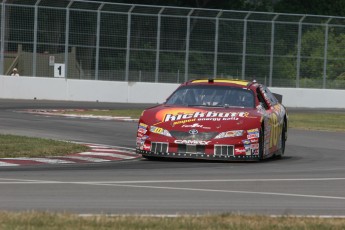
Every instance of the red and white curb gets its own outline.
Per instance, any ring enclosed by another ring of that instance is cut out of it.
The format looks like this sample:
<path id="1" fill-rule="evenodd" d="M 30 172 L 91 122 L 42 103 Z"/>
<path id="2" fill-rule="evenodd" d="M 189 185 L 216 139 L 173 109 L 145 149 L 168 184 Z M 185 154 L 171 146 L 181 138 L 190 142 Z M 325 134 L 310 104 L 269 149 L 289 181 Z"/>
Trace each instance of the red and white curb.
<path id="1" fill-rule="evenodd" d="M 27 157 L 9 158 L 0 158 L 0 167 L 7 166 L 24 166 L 35 165 L 52 164 L 50 165 L 59 164 L 71 164 L 94 163 L 101 163 L 114 161 L 129 160 L 140 158 L 140 156 L 136 154 L 134 150 L 128 148 L 109 146 L 104 145 L 81 143 L 88 146 L 92 149 L 87 152 L 83 152 L 64 156 L 44 157 L 35 157 L 31 158 Z"/>
<path id="2" fill-rule="evenodd" d="M 72 114 L 66 114 L 63 112 L 68 111 L 85 111 L 87 110 L 79 109 L 53 109 L 49 110 L 43 109 L 27 109 L 29 110 L 24 110 L 18 111 L 16 112 L 21 112 L 34 114 L 41 115 L 49 117 L 50 116 L 60 116 L 70 118 L 92 119 L 106 120 L 125 121 L 132 121 L 136 122 L 139 120 L 130 117 L 124 116 L 115 116 L 117 117 L 111 116 L 102 116 L 92 115 Z"/>

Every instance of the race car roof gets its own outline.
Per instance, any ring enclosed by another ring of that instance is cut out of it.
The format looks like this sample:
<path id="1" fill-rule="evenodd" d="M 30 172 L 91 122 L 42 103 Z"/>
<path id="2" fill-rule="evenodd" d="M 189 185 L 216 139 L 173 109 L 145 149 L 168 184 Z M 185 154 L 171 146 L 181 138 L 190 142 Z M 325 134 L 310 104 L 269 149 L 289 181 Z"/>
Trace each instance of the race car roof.
<path id="1" fill-rule="evenodd" d="M 244 87 L 248 87 L 254 83 L 256 83 L 256 81 L 250 81 L 234 79 L 198 79 L 196 80 L 191 80 L 187 82 L 187 84 L 202 83 L 210 83 L 208 84 L 216 83 L 220 83 L 236 85 Z"/>

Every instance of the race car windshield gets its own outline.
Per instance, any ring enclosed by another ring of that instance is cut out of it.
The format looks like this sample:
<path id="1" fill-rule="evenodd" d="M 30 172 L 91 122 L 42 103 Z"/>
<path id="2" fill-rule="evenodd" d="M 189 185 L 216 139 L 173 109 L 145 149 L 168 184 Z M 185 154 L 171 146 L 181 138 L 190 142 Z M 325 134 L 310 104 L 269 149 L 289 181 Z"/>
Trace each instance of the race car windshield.
<path id="1" fill-rule="evenodd" d="M 198 106 L 215 107 L 231 107 L 254 108 L 254 96 L 252 91 L 248 89 L 239 88 L 235 87 L 219 86 L 186 86 L 180 88 L 171 95 L 168 99 L 165 104 L 170 105 Z"/>

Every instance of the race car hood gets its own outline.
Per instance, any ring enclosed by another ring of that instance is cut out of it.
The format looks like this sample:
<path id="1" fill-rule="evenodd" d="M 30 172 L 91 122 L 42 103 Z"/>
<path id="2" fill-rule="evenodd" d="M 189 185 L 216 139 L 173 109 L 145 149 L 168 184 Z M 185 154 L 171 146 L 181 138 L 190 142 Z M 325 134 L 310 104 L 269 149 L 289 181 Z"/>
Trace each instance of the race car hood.
<path id="1" fill-rule="evenodd" d="M 164 129 L 171 130 L 187 131 L 193 128 L 205 131 L 203 132 L 212 131 L 216 131 L 220 132 L 230 130 L 237 130 L 259 128 L 261 124 L 261 120 L 263 115 L 258 109 L 252 108 L 242 108 L 204 107 L 187 107 L 164 105 L 161 105 L 145 110 L 139 121 L 148 125 L 153 125 Z"/>

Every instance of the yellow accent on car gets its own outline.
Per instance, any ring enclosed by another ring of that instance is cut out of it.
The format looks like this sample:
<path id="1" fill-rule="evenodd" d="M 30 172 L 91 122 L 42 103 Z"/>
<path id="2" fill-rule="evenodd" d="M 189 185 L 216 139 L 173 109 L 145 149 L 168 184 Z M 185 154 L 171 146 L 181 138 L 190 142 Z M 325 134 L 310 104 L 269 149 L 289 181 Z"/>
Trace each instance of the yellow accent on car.
<path id="1" fill-rule="evenodd" d="M 246 86 L 250 83 L 249 81 L 239 80 L 232 80 L 228 79 L 230 80 L 224 79 L 213 79 L 213 82 L 220 83 L 226 83 L 237 84 L 242 86 Z M 206 83 L 210 81 L 208 79 L 204 79 L 202 80 L 193 80 L 192 83 Z"/>

